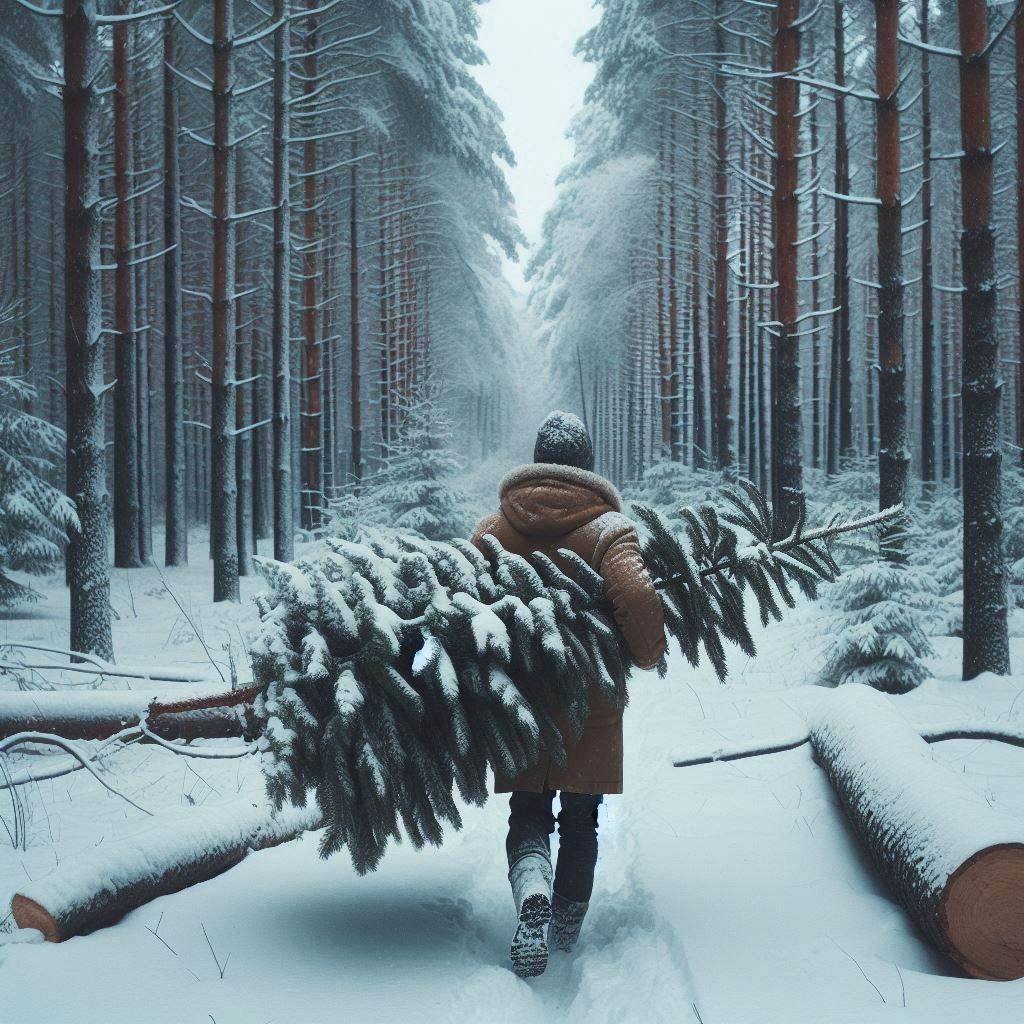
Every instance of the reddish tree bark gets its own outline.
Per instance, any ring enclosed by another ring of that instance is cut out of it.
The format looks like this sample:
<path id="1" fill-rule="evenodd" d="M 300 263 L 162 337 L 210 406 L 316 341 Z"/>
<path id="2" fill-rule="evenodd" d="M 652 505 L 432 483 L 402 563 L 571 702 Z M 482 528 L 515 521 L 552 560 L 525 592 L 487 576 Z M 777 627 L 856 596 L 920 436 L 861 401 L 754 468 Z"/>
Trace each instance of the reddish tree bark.
<path id="1" fill-rule="evenodd" d="M 878 322 L 879 365 L 878 411 L 879 415 L 879 505 L 882 510 L 905 502 L 910 461 L 908 448 L 904 328 L 902 240 L 902 208 L 900 166 L 899 53 L 899 0 L 875 0 L 876 14 L 877 168 L 878 230 L 879 317 Z M 902 560 L 902 523 L 883 527 L 883 553 L 891 559 Z"/>
<path id="2" fill-rule="evenodd" d="M 135 321 L 135 279 L 131 262 L 134 256 L 134 229 L 130 205 L 132 162 L 132 146 L 130 122 L 129 24 L 120 20 L 114 24 L 112 49 L 114 82 L 113 103 L 114 184 L 116 200 L 114 208 L 114 252 L 115 272 L 114 295 L 115 365 L 116 384 L 114 391 L 114 564 L 120 568 L 139 567 L 142 563 L 140 545 L 141 536 L 138 451 L 139 439 Z M 119 0 L 119 14 L 129 14 L 132 0 Z"/>
<path id="3" fill-rule="evenodd" d="M 99 316 L 101 306 L 99 220 L 96 199 L 99 194 L 99 157 L 95 113 L 98 45 L 95 0 L 63 0 L 64 85 L 63 89 L 65 188 L 65 329 L 67 428 L 67 492 L 76 505 L 80 528 L 70 530 L 67 560 L 70 595 L 70 648 L 85 653 L 94 653 L 107 660 L 113 657 L 106 544 L 111 515 L 106 480 L 103 393 L 103 347 Z"/>
<path id="4" fill-rule="evenodd" d="M 1009 673 L 1006 584 L 1002 545 L 1003 524 L 1001 482 L 999 358 L 993 205 L 993 163 L 990 90 L 990 57 L 986 0 L 959 0 L 962 161 L 962 177 L 963 343 L 961 400 L 963 420 L 964 581 L 963 677 L 969 680 L 986 671 L 1001 674 Z"/>
<path id="5" fill-rule="evenodd" d="M 236 532 L 237 498 L 235 455 L 235 319 L 234 278 L 235 260 L 234 189 L 235 151 L 233 138 L 232 99 L 234 84 L 233 44 L 234 0 L 215 0 L 213 16 L 213 117 L 213 216 L 214 236 L 213 259 L 213 333 L 211 447 L 212 479 L 212 550 L 214 566 L 214 601 L 239 601 L 238 557 Z"/>
<path id="6" fill-rule="evenodd" d="M 799 22 L 801 0 L 778 0 L 773 46 L 774 130 L 775 157 L 773 201 L 773 249 L 776 287 L 774 291 L 775 353 L 775 378 L 772 439 L 773 443 L 773 490 L 777 529 L 786 534 L 797 518 L 802 496 L 802 443 L 800 389 L 800 342 L 797 326 L 799 299 L 798 265 L 799 105 L 799 85 L 792 77 L 799 65 L 801 38 Z"/>

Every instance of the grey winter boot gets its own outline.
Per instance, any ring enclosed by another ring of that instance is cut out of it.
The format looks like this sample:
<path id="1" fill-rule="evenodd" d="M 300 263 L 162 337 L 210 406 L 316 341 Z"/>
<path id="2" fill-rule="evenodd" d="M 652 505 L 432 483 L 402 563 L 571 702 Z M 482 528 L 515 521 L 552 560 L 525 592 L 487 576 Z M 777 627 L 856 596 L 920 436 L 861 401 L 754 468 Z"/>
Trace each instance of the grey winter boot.
<path id="1" fill-rule="evenodd" d="M 530 977 L 542 974 L 546 968 L 548 959 L 547 928 L 551 918 L 552 869 L 550 858 L 537 853 L 530 853 L 518 859 L 510 869 L 508 875 L 518 915 L 518 924 L 512 943 L 510 953 L 514 972 L 521 977 Z"/>
<path id="2" fill-rule="evenodd" d="M 585 915 L 589 906 L 589 902 L 575 902 L 565 899 L 555 892 L 552 898 L 552 911 L 548 939 L 551 946 L 561 951 L 570 951 L 575 945 L 579 937 Z"/>

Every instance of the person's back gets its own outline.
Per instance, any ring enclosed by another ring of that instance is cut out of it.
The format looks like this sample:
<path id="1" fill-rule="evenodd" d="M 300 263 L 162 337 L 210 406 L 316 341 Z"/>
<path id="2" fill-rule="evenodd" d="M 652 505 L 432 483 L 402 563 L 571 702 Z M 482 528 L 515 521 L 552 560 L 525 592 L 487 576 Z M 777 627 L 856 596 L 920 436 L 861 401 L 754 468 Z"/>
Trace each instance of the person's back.
<path id="1" fill-rule="evenodd" d="M 495 777 L 495 793 L 511 792 L 508 840 L 509 876 L 520 919 L 512 949 L 513 966 L 520 975 L 540 974 L 547 964 L 547 923 L 551 919 L 551 942 L 562 949 L 571 948 L 577 938 L 590 897 L 597 852 L 597 808 L 604 794 L 622 793 L 622 707 L 606 699 L 592 687 L 589 713 L 581 734 L 573 737 L 565 709 L 547 707 L 565 740 L 566 761 L 560 766 L 549 757 L 514 778 Z M 500 484 L 500 511 L 480 521 L 473 534 L 473 543 L 487 554 L 481 538 L 491 534 L 507 551 L 526 556 L 539 551 L 558 561 L 560 548 L 572 551 L 601 574 L 619 627 L 636 666 L 649 669 L 658 663 L 666 650 L 662 604 L 643 563 L 635 526 L 621 513 L 621 499 L 613 485 L 593 472 L 593 448 L 583 423 L 570 414 L 553 413 L 540 428 L 533 462 L 508 474 Z M 560 845 L 553 895 L 549 837 L 554 828 L 552 801 L 556 791 L 561 792 L 561 810 L 558 818 Z M 541 678 L 517 681 L 543 701 L 545 681 Z"/>

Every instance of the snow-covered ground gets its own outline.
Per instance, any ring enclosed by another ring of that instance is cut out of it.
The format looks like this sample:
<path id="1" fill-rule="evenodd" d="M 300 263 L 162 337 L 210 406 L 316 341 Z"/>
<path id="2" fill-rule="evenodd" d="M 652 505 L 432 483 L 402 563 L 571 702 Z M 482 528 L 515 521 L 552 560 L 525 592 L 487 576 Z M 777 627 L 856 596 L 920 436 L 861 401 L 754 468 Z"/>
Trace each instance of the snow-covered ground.
<path id="1" fill-rule="evenodd" d="M 787 691 L 811 678 L 830 639 L 817 608 L 806 606 L 761 635 L 759 659 L 735 658 L 729 687 L 678 661 L 665 681 L 649 674 L 634 679 L 626 724 L 626 792 L 603 805 L 597 887 L 580 945 L 573 955 L 555 954 L 544 977 L 523 982 L 508 970 L 507 953 L 513 918 L 503 847 L 507 803 L 502 797 L 466 811 L 466 827 L 439 849 L 392 848 L 377 873 L 357 878 L 344 855 L 322 862 L 313 837 L 255 855 L 222 877 L 144 906 L 114 927 L 57 946 L 30 941 L 37 933 L 0 933 L 0 1023 L 253 1024 L 353 1021 L 604 1022 L 638 1021 L 742 1024 L 746 1022 L 1019 1021 L 1024 1015 L 1024 982 L 1001 984 L 964 980 L 933 954 L 878 884 L 854 844 L 828 785 L 806 748 L 757 760 L 673 769 L 697 729 L 765 734 L 790 712 Z M 182 613 L 153 569 L 114 573 L 115 645 L 120 662 L 215 672 L 191 624 L 227 676 L 231 655 L 245 680 L 244 633 L 255 617 L 251 606 L 213 608 L 203 545 L 195 544 L 192 568 L 164 571 Z M 14 850 L 0 828 L 0 905 L 27 882 L 138 829 L 147 819 L 81 771 L 22 789 L 28 820 L 27 851 Z M 158 814 L 235 802 L 262 793 L 258 766 L 253 760 L 195 761 L 151 746 L 128 749 L 113 759 L 119 784 L 132 799 Z M 962 704 L 965 717 L 1024 715 L 1024 676 L 958 683 L 959 643 L 940 639 L 933 680 L 903 702 L 915 721 L 949 713 L 950 704 Z M 991 743 L 957 742 L 931 748 L 994 804 L 1024 815 L 1024 751 Z M 64 646 L 67 601 L 57 579 L 44 585 L 48 600 L 17 620 L 0 623 L 0 638 Z M 1024 624 L 1017 618 L 1014 663 L 1024 671 Z M 0 792 L 0 814 L 10 821 L 6 793 Z M 246 601 L 259 584 L 243 580 Z"/>

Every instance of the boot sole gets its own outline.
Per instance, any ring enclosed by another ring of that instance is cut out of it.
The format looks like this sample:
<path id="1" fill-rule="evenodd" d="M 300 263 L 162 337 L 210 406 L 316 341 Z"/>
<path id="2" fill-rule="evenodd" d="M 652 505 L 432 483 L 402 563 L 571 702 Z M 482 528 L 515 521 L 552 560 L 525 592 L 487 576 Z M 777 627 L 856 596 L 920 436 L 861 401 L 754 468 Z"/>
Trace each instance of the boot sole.
<path id="1" fill-rule="evenodd" d="M 551 918 L 551 904 L 549 898 L 542 894 L 535 894 L 525 898 L 520 912 L 519 921 L 513 940 L 510 953 L 514 972 L 518 977 L 534 977 L 544 973 L 548 962 L 547 927 Z"/>

